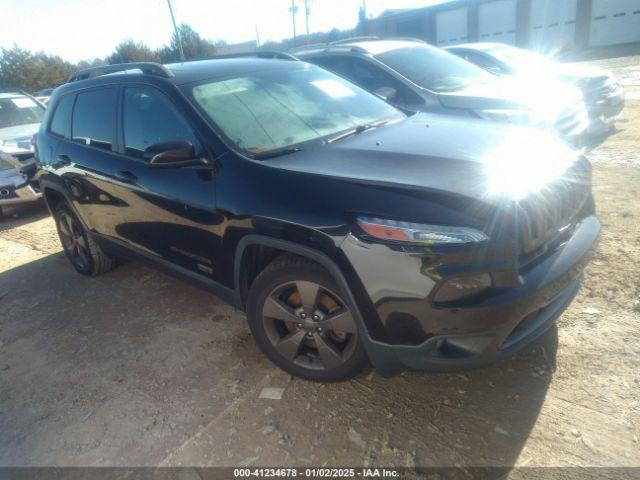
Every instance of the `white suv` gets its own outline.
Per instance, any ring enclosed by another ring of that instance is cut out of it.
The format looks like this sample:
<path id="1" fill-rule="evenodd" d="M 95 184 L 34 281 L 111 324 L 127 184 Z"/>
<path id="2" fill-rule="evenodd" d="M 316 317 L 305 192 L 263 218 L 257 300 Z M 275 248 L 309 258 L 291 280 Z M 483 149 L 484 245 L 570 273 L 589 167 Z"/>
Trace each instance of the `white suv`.
<path id="1" fill-rule="evenodd" d="M 0 217 L 2 213 L 2 207 L 11 204 L 23 203 L 39 199 L 41 195 L 37 184 L 31 180 L 36 168 L 32 138 L 38 131 L 46 108 L 33 97 L 18 90 L 0 90 Z"/>

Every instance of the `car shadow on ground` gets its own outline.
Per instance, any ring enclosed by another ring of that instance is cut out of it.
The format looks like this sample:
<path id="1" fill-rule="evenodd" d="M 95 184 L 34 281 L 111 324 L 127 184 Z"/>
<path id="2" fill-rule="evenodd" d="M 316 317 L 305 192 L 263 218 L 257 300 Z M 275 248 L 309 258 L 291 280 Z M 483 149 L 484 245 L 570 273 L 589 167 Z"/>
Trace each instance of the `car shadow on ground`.
<path id="1" fill-rule="evenodd" d="M 252 342 L 242 314 L 225 305 L 215 297 L 182 282 L 135 264 L 126 264 L 109 274 L 89 279 L 76 274 L 59 252 L 0 273 L 0 298 L 6 315 L 0 319 L 0 382 L 12 389 L 0 388 L 0 429 L 5 433 L 0 443 L 0 464 L 77 465 L 154 465 L 167 458 L 167 452 L 175 452 L 167 464 L 198 465 L 238 465 L 250 458 L 253 465 L 388 465 L 416 467 L 469 466 L 514 466 L 541 410 L 555 366 L 557 331 L 554 327 L 532 347 L 491 367 L 457 374 L 427 374 L 414 371 L 387 379 L 370 372 L 348 382 L 324 385 L 290 378 L 271 365 Z M 286 387 L 281 401 L 260 399 L 260 389 L 275 379 Z"/>

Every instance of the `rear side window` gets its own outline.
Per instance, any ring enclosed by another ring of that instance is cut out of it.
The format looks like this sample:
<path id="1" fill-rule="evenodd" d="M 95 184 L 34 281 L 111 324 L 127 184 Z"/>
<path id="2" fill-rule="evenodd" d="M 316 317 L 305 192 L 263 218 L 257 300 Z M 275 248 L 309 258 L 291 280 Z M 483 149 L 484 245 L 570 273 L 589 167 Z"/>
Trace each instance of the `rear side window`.
<path id="1" fill-rule="evenodd" d="M 114 140 L 114 125 L 117 96 L 115 88 L 103 88 L 105 89 L 94 90 L 78 94 L 73 112 L 72 129 L 72 140 L 79 143 L 93 146 L 100 149 L 111 150 Z"/>
<path id="2" fill-rule="evenodd" d="M 50 131 L 55 134 L 66 137 L 68 137 L 70 130 L 72 108 L 73 108 L 74 95 L 66 95 L 59 101 L 50 124 Z"/>
<path id="3" fill-rule="evenodd" d="M 145 149 L 152 145 L 173 140 L 185 140 L 191 143 L 198 150 L 195 138 L 190 127 L 164 96 L 160 93 L 152 89 L 143 87 L 130 87 L 125 89 L 123 115 L 123 124 L 125 148 L 125 154 L 137 158 L 142 158 Z"/>

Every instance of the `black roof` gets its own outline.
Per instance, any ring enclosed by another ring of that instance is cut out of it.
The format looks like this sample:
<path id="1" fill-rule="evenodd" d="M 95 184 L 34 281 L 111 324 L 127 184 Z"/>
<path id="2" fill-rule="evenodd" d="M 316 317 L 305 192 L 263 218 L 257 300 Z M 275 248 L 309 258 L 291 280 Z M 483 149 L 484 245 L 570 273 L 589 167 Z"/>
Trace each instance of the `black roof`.
<path id="1" fill-rule="evenodd" d="M 175 75 L 170 80 L 177 85 L 194 82 L 210 78 L 238 76 L 255 71 L 271 69 L 292 69 L 301 67 L 299 62 L 277 59 L 268 59 L 249 57 L 239 57 L 235 58 L 226 58 L 171 64 L 165 66 Z"/>

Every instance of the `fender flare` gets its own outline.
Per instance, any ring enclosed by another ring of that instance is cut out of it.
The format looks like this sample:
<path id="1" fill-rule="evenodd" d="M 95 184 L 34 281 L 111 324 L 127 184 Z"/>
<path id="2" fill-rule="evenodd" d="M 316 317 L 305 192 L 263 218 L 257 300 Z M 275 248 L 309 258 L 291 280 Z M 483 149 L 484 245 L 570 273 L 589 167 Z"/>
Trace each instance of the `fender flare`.
<path id="1" fill-rule="evenodd" d="M 360 332 L 360 338 L 372 364 L 383 375 L 394 375 L 400 370 L 396 367 L 397 363 L 396 358 L 391 358 L 384 344 L 371 339 L 369 333 L 354 296 L 343 274 L 335 262 L 326 254 L 310 247 L 293 242 L 272 237 L 256 234 L 248 234 L 238 242 L 234 264 L 234 302 L 237 308 L 242 309 L 242 302 L 240 290 L 241 267 L 244 250 L 251 245 L 261 245 L 278 249 L 305 257 L 316 262 L 325 268 L 338 284 L 346 298 L 346 302 L 353 313 Z"/>

